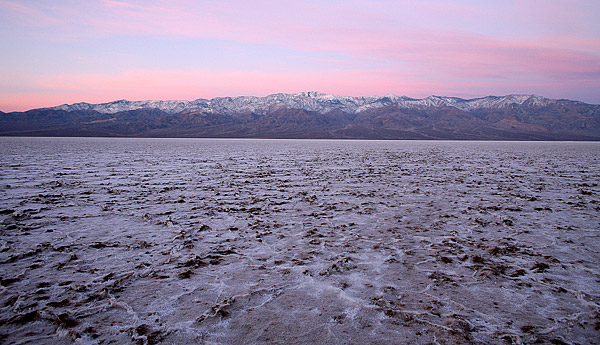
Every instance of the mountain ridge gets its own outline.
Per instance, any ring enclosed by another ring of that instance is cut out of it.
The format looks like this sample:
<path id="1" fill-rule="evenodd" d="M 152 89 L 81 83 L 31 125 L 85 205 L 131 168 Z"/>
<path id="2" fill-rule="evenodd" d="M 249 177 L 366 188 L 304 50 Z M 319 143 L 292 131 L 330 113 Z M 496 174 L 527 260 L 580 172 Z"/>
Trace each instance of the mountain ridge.
<path id="1" fill-rule="evenodd" d="M 512 94 L 504 96 L 491 96 L 469 99 L 434 95 L 420 99 L 390 94 L 383 96 L 339 96 L 313 91 L 292 94 L 282 93 L 271 94 L 263 97 L 252 96 L 218 97 L 210 99 L 200 98 L 192 101 L 178 100 L 155 100 L 129 101 L 124 99 L 97 104 L 82 102 L 38 109 L 74 111 L 85 110 L 93 110 L 103 113 L 115 113 L 121 111 L 144 109 L 159 109 L 168 113 L 174 113 L 185 110 L 202 110 L 218 112 L 263 111 L 274 105 L 281 103 L 292 108 L 324 113 L 333 109 L 342 109 L 347 112 L 356 113 L 374 107 L 380 107 L 391 104 L 397 104 L 405 108 L 436 106 L 453 106 L 465 110 L 506 106 L 512 104 L 522 104 L 527 101 L 531 101 L 537 105 L 560 101 L 535 95 L 521 94 Z"/>
<path id="2" fill-rule="evenodd" d="M 432 96 L 421 99 L 393 95 L 352 97 L 331 95 L 318 92 L 304 92 L 293 94 L 280 93 L 261 97 L 250 96 L 222 97 L 189 101 L 133 101 L 121 100 L 97 104 L 83 103 L 65 104 L 53 107 L 33 109 L 25 112 L 0 113 L 0 136 L 78 136 L 145 137 L 285 138 L 384 139 L 445 139 L 468 140 L 600 140 L 600 106 L 576 101 L 550 99 L 535 95 L 516 94 L 466 99 L 454 97 Z"/>

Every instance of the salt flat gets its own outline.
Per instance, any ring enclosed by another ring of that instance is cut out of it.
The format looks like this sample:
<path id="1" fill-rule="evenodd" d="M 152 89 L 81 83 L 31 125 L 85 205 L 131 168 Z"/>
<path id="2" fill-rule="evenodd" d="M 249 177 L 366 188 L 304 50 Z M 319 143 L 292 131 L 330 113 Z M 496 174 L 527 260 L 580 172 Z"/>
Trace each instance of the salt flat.
<path id="1" fill-rule="evenodd" d="M 283 344 L 384 344 L 516 344 L 525 343 L 588 344 L 600 342 L 600 143 L 263 140 L 23 138 L 0 138 L 0 342 L 8 344 L 132 343 Z"/>

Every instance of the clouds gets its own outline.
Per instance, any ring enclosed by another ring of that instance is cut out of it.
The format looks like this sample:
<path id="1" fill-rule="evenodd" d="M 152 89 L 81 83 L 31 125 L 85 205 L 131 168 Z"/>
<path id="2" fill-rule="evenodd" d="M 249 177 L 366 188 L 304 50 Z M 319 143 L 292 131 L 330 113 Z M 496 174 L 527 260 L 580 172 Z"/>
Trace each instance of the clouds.
<path id="1" fill-rule="evenodd" d="M 364 0 L 287 2 L 266 0 L 248 1 L 177 1 L 173 2 L 112 0 L 98 1 L 0 1 L 1 39 L 19 45 L 25 53 L 44 46 L 44 54 L 38 57 L 37 64 L 44 66 L 43 73 L 27 74 L 27 66 L 18 62 L 37 63 L 30 55 L 24 60 L 15 49 L 0 59 L 0 72 L 10 72 L 21 81 L 0 80 L 0 109 L 32 106 L 7 99 L 26 83 L 33 90 L 43 89 L 58 96 L 51 106 L 81 96 L 75 100 L 118 98 L 175 98 L 188 99 L 221 95 L 256 94 L 317 90 L 347 95 L 396 93 L 416 97 L 438 94 L 454 96 L 478 96 L 516 92 L 535 93 L 551 97 L 566 97 L 600 103 L 600 85 L 600 26 L 597 22 L 600 6 L 593 1 L 575 1 L 566 12 L 564 1 L 368 1 Z M 76 94 L 67 97 L 61 92 L 66 86 Z M 87 87 L 97 77 L 96 88 Z M 149 82 L 154 88 L 144 88 Z"/>

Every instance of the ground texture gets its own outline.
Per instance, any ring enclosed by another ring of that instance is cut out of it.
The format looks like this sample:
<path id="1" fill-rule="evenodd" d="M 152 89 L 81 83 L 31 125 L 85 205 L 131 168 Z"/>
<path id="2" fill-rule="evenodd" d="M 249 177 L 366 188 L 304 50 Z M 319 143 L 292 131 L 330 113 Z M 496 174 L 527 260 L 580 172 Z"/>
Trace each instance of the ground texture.
<path id="1" fill-rule="evenodd" d="M 600 143 L 522 143 L 248 140 L 43 139 L 3 138 L 0 161 L 0 342 L 10 344 L 130 343 L 283 344 L 469 344 L 600 344 Z"/>

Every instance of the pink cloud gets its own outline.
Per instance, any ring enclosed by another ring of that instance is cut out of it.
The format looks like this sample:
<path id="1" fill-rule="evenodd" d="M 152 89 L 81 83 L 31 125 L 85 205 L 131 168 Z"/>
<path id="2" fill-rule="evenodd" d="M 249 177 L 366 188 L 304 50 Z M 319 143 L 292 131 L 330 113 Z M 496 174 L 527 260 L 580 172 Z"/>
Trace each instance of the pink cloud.
<path id="1" fill-rule="evenodd" d="M 340 52 L 361 59 L 379 58 L 406 64 L 409 70 L 420 70 L 427 74 L 433 71 L 439 76 L 455 77 L 460 73 L 463 78 L 493 76 L 509 77 L 525 73 L 538 78 L 571 78 L 581 74 L 599 75 L 600 67 L 600 49 L 593 52 L 561 48 L 554 42 L 531 43 L 463 32 L 408 28 L 390 22 L 390 13 L 380 14 L 381 7 L 373 6 L 369 10 L 362 1 L 356 7 L 348 6 L 338 9 L 327 5 L 315 6 L 295 3 L 282 6 L 280 2 L 266 1 L 247 3 L 218 2 L 203 6 L 202 11 L 184 11 L 195 6 L 184 2 L 183 7 L 173 7 L 167 10 L 161 7 L 132 5 L 121 1 L 110 1 L 109 5 L 116 3 L 125 10 L 114 12 L 117 23 L 128 23 L 128 30 L 139 30 L 148 34 L 170 33 L 174 35 L 215 38 L 251 42 L 270 42 L 302 50 L 322 52 Z M 412 9 L 416 11 L 448 16 L 448 12 L 464 16 L 475 11 L 472 7 L 438 3 L 408 2 L 408 5 L 394 5 L 389 11 Z M 582 39 L 583 50 L 600 48 L 600 40 Z M 382 19 L 383 25 L 373 25 L 373 19 Z M 561 9 L 560 4 L 552 3 L 546 7 Z M 561 41 L 568 41 L 570 37 L 562 37 Z M 366 17 L 368 25 L 361 24 Z M 123 18 L 133 18 L 137 20 L 128 21 Z M 354 8 L 363 9 L 362 13 Z M 265 11 L 266 6 L 272 10 Z"/>
<path id="2" fill-rule="evenodd" d="M 0 0 L 0 8 L 4 8 L 4 11 L 11 12 L 17 16 L 23 21 L 28 23 L 33 26 L 54 25 L 62 23 L 63 19 L 60 17 L 50 15 L 45 11 L 37 7 L 31 6 L 26 5 L 22 3 L 14 1 Z"/>
<path id="3" fill-rule="evenodd" d="M 414 34 L 411 40 L 401 41 L 396 45 L 387 46 L 370 52 L 371 56 L 378 56 L 382 59 L 393 60 L 408 64 L 413 71 L 422 72 L 426 76 L 441 78 L 475 78 L 496 77 L 509 79 L 526 75 L 533 80 L 570 79 L 578 79 L 582 77 L 600 77 L 600 55 L 566 49 L 551 48 L 535 44 L 514 42 L 476 35 L 462 34 L 451 32 L 422 32 Z M 389 42 L 387 38 L 380 38 L 380 42 L 370 42 L 371 46 L 379 45 L 383 46 L 384 42 Z M 369 54 L 366 50 L 357 54 Z"/>

